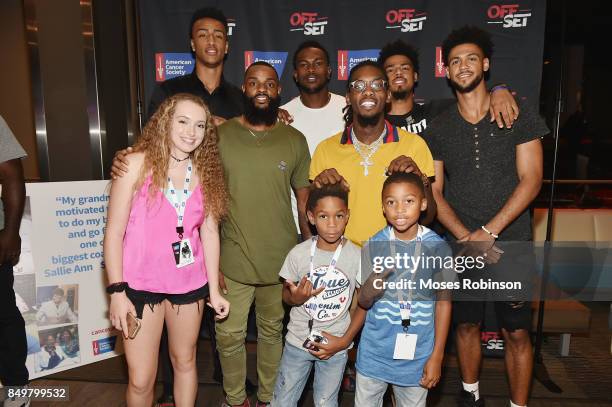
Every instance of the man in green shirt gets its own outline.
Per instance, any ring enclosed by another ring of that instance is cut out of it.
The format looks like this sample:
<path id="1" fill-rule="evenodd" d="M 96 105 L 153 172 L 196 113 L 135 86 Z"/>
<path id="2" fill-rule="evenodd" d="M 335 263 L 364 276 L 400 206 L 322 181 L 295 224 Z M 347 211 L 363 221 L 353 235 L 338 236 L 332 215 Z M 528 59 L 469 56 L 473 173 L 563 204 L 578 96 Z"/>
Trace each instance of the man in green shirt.
<path id="1" fill-rule="evenodd" d="M 243 88 L 245 110 L 243 115 L 219 126 L 219 146 L 231 199 L 228 217 L 222 225 L 220 270 L 223 274 L 227 291 L 226 298 L 231 304 L 231 311 L 227 319 L 216 324 L 216 334 L 223 374 L 223 384 L 229 406 L 249 406 L 245 389 L 246 367 L 245 341 L 249 309 L 254 300 L 258 333 L 257 349 L 258 391 L 258 405 L 267 405 L 271 399 L 282 350 L 282 324 L 284 313 L 282 302 L 282 285 L 278 277 L 278 273 L 288 252 L 297 242 L 297 232 L 293 219 L 289 190 L 295 190 L 298 203 L 298 217 L 302 236 L 307 239 L 310 235 L 305 209 L 308 194 L 310 157 L 306 139 L 298 130 L 277 121 L 281 87 L 275 68 L 264 62 L 255 62 L 245 72 Z"/>

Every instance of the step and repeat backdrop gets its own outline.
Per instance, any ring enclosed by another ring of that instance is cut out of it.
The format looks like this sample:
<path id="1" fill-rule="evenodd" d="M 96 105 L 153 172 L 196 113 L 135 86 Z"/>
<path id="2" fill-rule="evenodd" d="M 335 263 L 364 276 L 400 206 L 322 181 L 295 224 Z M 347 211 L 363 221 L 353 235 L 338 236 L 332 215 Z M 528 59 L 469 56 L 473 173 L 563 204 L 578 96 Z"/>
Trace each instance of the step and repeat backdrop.
<path id="1" fill-rule="evenodd" d="M 452 97 L 445 75 L 440 46 L 445 37 L 454 29 L 467 24 L 478 26 L 492 33 L 495 46 L 489 84 L 508 83 L 521 98 L 537 105 L 540 88 L 546 5 L 544 0 L 498 1 L 466 0 L 387 0 L 381 1 L 359 0 L 224 0 L 139 0 L 140 34 L 145 89 L 143 104 L 147 106 L 156 83 L 193 71 L 194 62 L 190 47 L 190 16 L 199 7 L 212 6 L 221 9 L 229 20 L 229 51 L 224 70 L 226 79 L 237 85 L 241 85 L 245 68 L 254 61 L 263 60 L 269 62 L 277 69 L 283 85 L 282 97 L 285 102 L 299 93 L 292 79 L 293 68 L 292 63 L 293 52 L 301 41 L 316 40 L 323 44 L 328 50 L 333 71 L 331 86 L 333 92 L 344 94 L 348 73 L 352 66 L 364 59 L 376 59 L 380 48 L 386 43 L 400 38 L 418 47 L 420 54 L 420 74 L 416 95 L 419 102 Z"/>
<path id="2" fill-rule="evenodd" d="M 546 0 L 497 1 L 471 0 L 333 0 L 140 0 L 139 4 L 140 32 L 144 94 L 143 106 L 147 109 L 152 92 L 157 84 L 175 77 L 190 74 L 194 68 L 194 58 L 190 46 L 190 21 L 193 11 L 201 7 L 217 7 L 223 11 L 229 22 L 229 49 L 224 68 L 225 78 L 237 86 L 241 85 L 245 69 L 253 62 L 263 60 L 274 66 L 281 78 L 283 102 L 287 102 L 299 93 L 293 79 L 293 52 L 305 40 L 317 40 L 328 50 L 332 69 L 330 88 L 335 93 L 344 94 L 349 71 L 356 64 L 365 59 L 377 59 L 381 46 L 399 38 L 418 48 L 420 69 L 416 97 L 417 102 L 422 103 L 438 98 L 452 98 L 452 92 L 447 81 L 441 55 L 441 43 L 452 30 L 467 24 L 478 26 L 491 33 L 495 47 L 488 82 L 490 86 L 500 82 L 509 84 L 516 97 L 523 102 L 538 106 L 542 71 L 546 6 Z M 486 355 L 503 356 L 504 342 L 496 328 L 494 310 L 486 308 L 486 326 L 482 335 L 483 350 Z"/>

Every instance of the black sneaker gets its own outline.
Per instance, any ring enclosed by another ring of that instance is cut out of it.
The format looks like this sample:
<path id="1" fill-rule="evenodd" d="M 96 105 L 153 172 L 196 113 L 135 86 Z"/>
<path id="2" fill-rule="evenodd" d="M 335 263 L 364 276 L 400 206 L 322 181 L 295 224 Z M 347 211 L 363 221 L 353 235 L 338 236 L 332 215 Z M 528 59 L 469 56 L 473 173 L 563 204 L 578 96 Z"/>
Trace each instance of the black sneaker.
<path id="1" fill-rule="evenodd" d="M 482 397 L 476 400 L 474 394 L 465 390 L 461 390 L 457 399 L 457 407 L 485 407 L 484 399 Z"/>

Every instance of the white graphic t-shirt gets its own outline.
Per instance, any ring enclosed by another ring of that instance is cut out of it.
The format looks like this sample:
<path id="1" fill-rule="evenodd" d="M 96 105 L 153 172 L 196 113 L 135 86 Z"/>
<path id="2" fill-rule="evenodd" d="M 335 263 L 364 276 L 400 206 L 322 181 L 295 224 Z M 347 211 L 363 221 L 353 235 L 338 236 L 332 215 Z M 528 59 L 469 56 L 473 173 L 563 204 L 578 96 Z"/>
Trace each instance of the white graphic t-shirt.
<path id="1" fill-rule="evenodd" d="M 293 121 L 291 125 L 302 133 L 306 138 L 311 156 L 320 142 L 340 132 L 344 129 L 344 122 L 342 109 L 346 106 L 346 98 L 330 92 L 330 100 L 324 107 L 316 109 L 310 108 L 304 105 L 299 96 L 296 97 L 281 107 L 289 112 L 293 117 Z M 292 209 L 297 229 L 300 230 L 297 215 L 297 202 L 293 190 L 291 194 Z"/>
<path id="2" fill-rule="evenodd" d="M 287 256 L 279 274 L 284 279 L 297 283 L 306 275 L 313 284 L 314 289 L 325 285 L 325 290 L 315 297 L 313 297 L 301 306 L 292 306 L 286 341 L 292 345 L 301 348 L 309 333 L 308 321 L 313 318 L 313 330 L 324 331 L 335 336 L 343 336 L 350 323 L 350 306 L 355 288 L 360 286 L 357 281 L 360 264 L 360 248 L 351 242 L 346 240 L 334 270 L 328 273 L 328 267 L 335 253 L 317 248 L 313 260 L 313 272 L 310 276 L 310 253 L 312 240 L 308 239 L 294 247 Z"/>

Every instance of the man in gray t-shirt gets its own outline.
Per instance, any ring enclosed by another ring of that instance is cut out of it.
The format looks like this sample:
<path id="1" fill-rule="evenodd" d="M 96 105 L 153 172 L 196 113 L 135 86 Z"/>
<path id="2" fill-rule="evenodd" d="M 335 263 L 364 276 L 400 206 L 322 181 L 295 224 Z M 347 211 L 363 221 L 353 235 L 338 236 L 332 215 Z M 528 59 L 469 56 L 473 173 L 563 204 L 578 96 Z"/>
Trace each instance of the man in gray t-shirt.
<path id="1" fill-rule="evenodd" d="M 3 339 L 3 347 L 0 353 L 0 381 L 5 386 L 22 386 L 28 384 L 28 372 L 25 366 L 25 362 L 27 355 L 27 344 L 24 321 L 16 305 L 15 294 L 13 290 L 13 265 L 18 262 L 21 248 L 21 241 L 19 235 L 19 230 L 25 199 L 25 190 L 22 165 L 20 159 L 26 155 L 3 118 L 0 115 L 0 181 L 2 185 L 2 197 L 0 207 L 0 335 Z"/>

